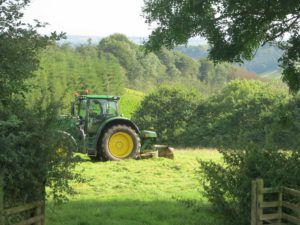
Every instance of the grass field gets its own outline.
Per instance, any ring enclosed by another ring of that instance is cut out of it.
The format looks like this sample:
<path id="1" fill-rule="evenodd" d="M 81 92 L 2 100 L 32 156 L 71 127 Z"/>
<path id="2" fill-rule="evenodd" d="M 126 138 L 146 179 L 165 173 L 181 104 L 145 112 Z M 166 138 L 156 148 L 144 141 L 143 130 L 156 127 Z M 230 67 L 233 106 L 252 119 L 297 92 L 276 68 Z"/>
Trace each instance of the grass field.
<path id="1" fill-rule="evenodd" d="M 141 102 L 145 96 L 145 93 L 138 91 L 130 89 L 125 89 L 125 93 L 121 96 L 121 98 L 119 102 L 119 106 L 120 114 L 123 114 L 125 117 L 130 118 L 131 118 L 135 110 L 139 107 Z"/>
<path id="2" fill-rule="evenodd" d="M 162 225 L 211 225 L 215 224 L 216 219 L 207 201 L 202 195 L 202 188 L 199 182 L 199 164 L 196 159 L 211 160 L 220 160 L 220 156 L 216 151 L 210 150 L 181 150 L 175 152 L 175 160 L 171 160 L 163 158 L 158 158 L 143 160 L 132 160 L 116 162 L 100 162 L 94 163 L 83 157 L 81 162 L 78 167 L 78 170 L 84 169 L 83 175 L 88 181 L 82 184 L 73 184 L 76 191 L 75 196 L 71 197 L 70 202 L 55 208 L 51 202 L 48 203 L 46 213 L 47 225 Z"/>

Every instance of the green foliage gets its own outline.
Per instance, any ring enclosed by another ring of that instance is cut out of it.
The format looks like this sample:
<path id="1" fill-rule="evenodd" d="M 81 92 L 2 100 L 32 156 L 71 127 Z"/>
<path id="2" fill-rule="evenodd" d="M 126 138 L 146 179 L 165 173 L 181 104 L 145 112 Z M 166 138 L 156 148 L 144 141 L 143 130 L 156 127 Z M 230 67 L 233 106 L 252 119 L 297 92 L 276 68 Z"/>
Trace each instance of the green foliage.
<path id="1" fill-rule="evenodd" d="M 0 167 L 1 171 L 4 175 L 5 184 L 4 189 L 5 206 L 11 206 L 16 203 L 44 199 L 44 185 L 51 183 L 55 194 L 60 194 L 54 197 L 60 197 L 64 191 L 68 191 L 68 182 L 73 173 L 69 171 L 71 163 L 63 161 L 55 154 L 55 148 L 58 136 L 55 130 L 54 122 L 57 115 L 58 105 L 53 101 L 48 101 L 44 98 L 36 98 L 29 107 L 23 96 L 31 90 L 28 80 L 34 78 L 34 72 L 39 66 L 39 55 L 42 49 L 62 36 L 54 33 L 50 36 L 42 36 L 36 30 L 44 25 L 38 22 L 35 26 L 23 24 L 21 20 L 23 16 L 22 9 L 31 2 L 27 0 L 5 0 L 0 2 L 0 10 L 1 14 L 0 23 L 0 87 L 2 91 L 0 102 Z"/>
<path id="2" fill-rule="evenodd" d="M 40 66 L 39 70 L 35 72 L 36 76 L 27 82 L 35 89 L 25 96 L 29 106 L 41 95 L 48 100 L 63 101 L 62 113 L 68 113 L 70 108 L 70 102 L 74 100 L 73 92 L 81 93 L 85 89 L 89 89 L 90 93 L 99 94 L 105 94 L 120 95 L 123 93 L 124 85 L 124 71 L 112 56 L 106 54 L 100 57 L 99 59 L 97 49 L 93 46 L 81 46 L 75 49 L 67 45 L 58 46 L 52 45 L 42 52 L 40 61 Z M 54 94 L 52 95 L 49 89 L 53 90 Z"/>
<path id="3" fill-rule="evenodd" d="M 198 74 L 198 78 L 203 82 L 210 88 L 213 90 L 216 90 L 223 87 L 226 83 L 232 80 L 238 79 L 251 80 L 257 80 L 264 81 L 266 82 L 267 80 L 262 78 L 258 76 L 254 73 L 228 63 L 224 63 L 216 64 L 209 60 L 204 58 L 199 60 L 199 65 L 200 63 Z"/>
<path id="4" fill-rule="evenodd" d="M 300 144 L 300 119 L 299 115 L 300 111 L 300 100 L 299 95 L 289 99 L 286 103 L 277 108 L 273 113 L 273 117 L 276 122 L 271 125 L 270 130 L 269 139 L 272 143 L 276 147 L 280 149 L 297 149 Z"/>
<path id="5" fill-rule="evenodd" d="M 270 148 L 275 146 L 278 148 L 288 149 L 292 146 L 296 145 L 298 120 L 297 115 L 298 109 L 296 100 L 288 104 L 289 100 L 286 90 L 279 87 L 274 84 L 269 84 L 257 81 L 239 80 L 235 80 L 230 82 L 217 93 L 205 99 L 201 98 L 200 93 L 179 88 L 163 87 L 158 89 L 145 97 L 140 107 L 136 112 L 133 117 L 142 129 L 153 129 L 158 132 L 161 141 L 172 145 L 187 146 L 217 147 L 235 147 L 239 144 L 240 145 L 255 143 L 263 148 Z M 288 125 L 283 126 L 284 123 Z"/>
<path id="6" fill-rule="evenodd" d="M 39 97 L 40 89 L 43 91 L 42 95 L 49 100 L 53 98 L 56 100 L 63 100 L 63 113 L 67 113 L 75 91 L 80 92 L 84 89 L 88 88 L 92 93 L 99 94 L 123 95 L 124 87 L 126 87 L 145 92 L 163 84 L 177 84 L 198 89 L 205 93 L 209 93 L 221 87 L 230 80 L 238 78 L 247 79 L 258 79 L 254 75 L 228 64 L 215 65 L 206 59 L 195 60 L 181 53 L 174 51 L 170 51 L 164 48 L 155 53 L 144 55 L 144 48 L 129 41 L 126 36 L 119 34 L 115 34 L 103 39 L 96 47 L 89 43 L 76 47 L 72 47 L 67 44 L 48 46 L 40 55 L 40 67 L 35 73 L 35 77 L 26 82 L 33 87 L 29 94 L 26 94 L 28 105 L 32 104 L 35 98 Z M 55 95 L 49 96 L 49 89 L 55 90 Z"/>
<path id="7" fill-rule="evenodd" d="M 152 33 L 146 43 L 146 49 L 158 51 L 163 46 L 172 48 L 180 44 L 186 44 L 190 37 L 199 36 L 205 37 L 211 47 L 209 50 L 209 57 L 216 62 L 224 61 L 233 62 L 242 62 L 246 60 L 250 60 L 259 46 L 269 42 L 284 43 L 284 39 L 289 38 L 288 43 L 283 48 L 285 52 L 282 63 L 284 80 L 290 87 L 292 91 L 297 92 L 300 86 L 295 84 L 299 84 L 298 76 L 298 72 L 292 69 L 291 62 L 289 62 L 287 56 L 297 52 L 299 39 L 300 18 L 298 13 L 300 6 L 299 1 L 288 0 L 288 2 L 282 1 L 259 0 L 233 1 L 228 0 L 214 1 L 197 1 L 191 0 L 183 1 L 153 0 L 145 0 L 144 15 L 148 24 L 157 23 L 157 27 Z M 299 58 L 293 56 L 292 59 L 296 64 L 299 63 Z"/>
<path id="8" fill-rule="evenodd" d="M 207 45 L 201 45 L 197 46 L 189 45 L 187 46 L 182 45 L 178 46 L 174 49 L 176 50 L 183 53 L 188 56 L 194 58 L 198 59 L 199 58 L 206 58 L 208 56 L 208 52 L 209 46 Z"/>
<path id="9" fill-rule="evenodd" d="M 134 115 L 133 120 L 137 122 L 138 126 L 142 129 L 154 129 L 158 133 L 159 141 L 160 141 L 174 145 L 183 145 L 188 144 L 184 140 L 183 135 L 190 119 L 194 114 L 196 108 L 203 98 L 201 94 L 194 90 L 189 90 L 182 87 L 175 87 L 163 86 L 146 96 L 142 102 L 140 107 Z"/>
<path id="10" fill-rule="evenodd" d="M 130 80 L 134 80 L 136 78 L 143 72 L 143 68 L 142 67 L 138 61 L 136 53 L 137 53 L 138 47 L 138 46 L 129 41 L 126 36 L 119 34 L 114 34 L 107 38 L 102 39 L 98 45 L 99 53 L 100 57 L 103 53 L 109 53 L 113 55 L 119 62 L 127 72 L 127 76 Z"/>
<path id="11" fill-rule="evenodd" d="M 11 98 L 13 94 L 18 94 L 26 90 L 27 87 L 24 81 L 33 76 L 33 71 L 37 69 L 39 62 L 38 54 L 37 53 L 52 41 L 62 37 L 62 35 L 56 35 L 54 32 L 50 37 L 41 35 L 37 33 L 37 28 L 43 27 L 43 24 L 38 22 L 33 26 L 27 26 L 20 21 L 23 16 L 21 9 L 28 5 L 29 1 L 27 0 L 11 1 L 5 0 L 0 2 L 0 10 L 1 14 L 0 21 L 0 62 L 1 60 L 0 69 L 0 87 L 2 91 L 1 98 L 2 103 L 6 100 Z"/>
<path id="12" fill-rule="evenodd" d="M 256 75 L 238 67 L 227 63 L 216 65 L 213 64 L 213 62 L 206 59 L 196 60 L 189 57 L 177 51 L 170 51 L 165 48 L 161 48 L 160 50 L 153 53 L 144 54 L 145 48 L 129 41 L 124 35 L 119 34 L 115 34 L 101 40 L 98 46 L 99 55 L 101 56 L 107 54 L 112 55 L 124 70 L 126 79 L 125 86 L 133 89 L 140 90 L 144 92 L 150 90 L 158 85 L 164 84 L 171 85 L 176 85 L 180 84 L 189 88 L 192 87 L 201 90 L 202 92 L 209 93 L 221 87 L 227 82 L 233 79 L 239 78 L 242 79 L 260 79 Z"/>
<path id="13" fill-rule="evenodd" d="M 245 143 L 241 148 L 232 150 L 224 149 L 221 152 L 223 156 L 224 163 L 222 164 L 215 162 L 207 162 L 201 161 L 201 173 L 205 195 L 213 205 L 218 214 L 222 216 L 222 224 L 235 225 L 248 225 L 250 220 L 251 208 L 251 181 L 256 178 L 263 178 L 267 186 L 277 187 L 282 186 L 286 186 L 298 189 L 300 186 L 300 176 L 299 178 L 300 169 L 299 165 L 300 161 L 300 153 L 299 148 L 290 152 L 280 151 L 276 149 L 272 150 Z"/>
<path id="14" fill-rule="evenodd" d="M 205 105 L 198 108 L 198 119 L 191 132 L 197 132 L 199 138 L 203 138 L 204 145 L 210 145 L 218 147 L 223 146 L 220 151 L 223 156 L 224 163 L 208 162 L 200 161 L 205 194 L 223 219 L 222 224 L 239 225 L 249 225 L 251 209 L 251 180 L 257 178 L 263 178 L 267 186 L 286 186 L 296 188 L 300 188 L 299 172 L 300 174 L 299 159 L 300 153 L 299 146 L 300 142 L 299 135 L 300 120 L 299 115 L 299 97 L 289 98 L 286 92 L 270 85 L 252 81 L 232 81 L 220 93 L 210 98 Z"/>
<path id="15" fill-rule="evenodd" d="M 190 122 L 191 126 L 187 130 L 186 135 L 190 143 L 203 146 L 220 147 L 218 146 L 234 147 L 239 143 L 241 145 L 255 143 L 263 147 L 267 144 L 275 144 L 271 141 L 269 133 L 273 124 L 277 124 L 279 119 L 274 115 L 274 111 L 280 106 L 284 104 L 287 100 L 287 94 L 285 90 L 278 88 L 272 84 L 268 84 L 257 81 L 236 80 L 229 83 L 218 93 L 208 98 L 203 104 L 199 105 Z"/>
<path id="16" fill-rule="evenodd" d="M 282 67 L 283 71 L 283 81 L 287 83 L 293 93 L 297 93 L 300 88 L 300 58 L 300 35 L 293 35 L 290 39 L 286 44 L 282 45 L 282 47 L 285 51 L 283 56 L 280 60 L 280 66 Z"/>
<path id="17" fill-rule="evenodd" d="M 245 62 L 241 64 L 238 64 L 243 68 L 256 73 L 260 76 L 265 73 L 269 73 L 275 71 L 278 73 L 281 73 L 278 66 L 278 60 L 282 55 L 282 50 L 275 46 L 270 45 L 266 44 L 268 45 L 262 46 L 256 51 L 256 52 L 254 56 L 251 60 L 247 61 L 243 61 Z M 181 52 L 193 58 L 197 59 L 202 58 L 206 58 L 208 55 L 209 46 L 205 45 L 201 45 L 197 46 L 180 46 L 175 48 L 176 50 Z"/>
<path id="18" fill-rule="evenodd" d="M 22 101 L 15 100 L 16 102 L 5 108 L 1 107 L 1 119 L 0 140 L 1 146 L 0 163 L 3 168 L 5 177 L 5 200 L 6 208 L 20 202 L 29 202 L 44 199 L 45 195 L 44 188 L 45 185 L 50 186 L 52 190 L 49 196 L 53 197 L 55 201 L 61 201 L 65 199 L 65 193 L 72 194 L 72 189 L 69 185 L 69 181 L 78 177 L 72 170 L 75 165 L 72 160 L 68 160 L 64 157 L 57 155 L 57 145 L 59 138 L 56 125 L 58 105 L 54 103 L 48 104 L 46 108 L 41 108 L 42 100 L 38 100 L 32 108 L 26 108 Z"/>
<path id="19" fill-rule="evenodd" d="M 144 52 L 144 48 L 129 41 L 126 36 L 119 34 L 115 34 L 101 40 L 98 46 L 99 55 L 108 54 L 112 54 L 123 68 L 127 79 L 126 86 L 133 89 L 144 91 L 150 90 L 158 85 L 166 83 L 170 84 L 179 83 L 197 88 L 203 88 L 203 84 L 197 79 L 197 75 L 198 63 L 194 60 L 178 52 L 169 51 L 163 48 L 160 52 L 145 54 Z"/>
<path id="20" fill-rule="evenodd" d="M 127 83 L 127 87 L 141 90 L 148 87 L 147 83 L 156 82 L 155 77 L 158 74 L 163 71 L 161 64 L 154 57 L 153 59 L 153 54 L 147 57 L 144 55 L 139 46 L 129 41 L 126 36 L 119 34 L 115 34 L 101 40 L 98 46 L 99 54 L 100 56 L 104 54 L 110 54 L 114 56 L 114 57 L 124 69 L 126 71 Z"/>

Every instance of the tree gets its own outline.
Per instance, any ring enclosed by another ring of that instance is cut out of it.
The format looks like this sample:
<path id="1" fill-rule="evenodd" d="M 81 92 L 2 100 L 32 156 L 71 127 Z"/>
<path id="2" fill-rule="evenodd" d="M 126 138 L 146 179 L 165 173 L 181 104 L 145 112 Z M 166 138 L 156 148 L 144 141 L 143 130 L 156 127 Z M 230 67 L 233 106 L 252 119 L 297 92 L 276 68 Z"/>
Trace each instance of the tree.
<path id="1" fill-rule="evenodd" d="M 250 143 L 254 143 L 262 148 L 270 145 L 274 146 L 273 139 L 270 133 L 271 127 L 278 122 L 277 120 L 280 116 L 275 115 L 275 111 L 279 106 L 287 101 L 287 92 L 283 89 L 277 88 L 273 85 L 258 81 L 248 80 L 233 80 L 225 85 L 219 92 L 211 96 L 198 106 L 194 114 L 191 118 L 190 125 L 186 130 L 188 143 L 198 146 L 208 147 L 208 146 L 216 148 L 225 147 L 229 149 L 236 148 L 242 148 Z M 278 146 L 282 149 L 283 144 L 287 144 L 281 137 Z M 277 133 L 281 133 L 279 128 Z"/>
<path id="2" fill-rule="evenodd" d="M 125 75 L 123 69 L 112 55 L 108 53 L 103 53 L 99 59 L 97 47 L 90 45 L 85 45 L 74 48 L 66 45 L 59 46 L 54 44 L 48 47 L 39 54 L 40 66 L 38 70 L 34 72 L 35 76 L 26 82 L 35 88 L 28 93 L 25 94 L 27 104 L 32 105 L 36 99 L 42 96 L 46 99 L 50 100 L 60 101 L 62 105 L 60 113 L 67 114 L 70 112 L 70 104 L 74 99 L 73 93 L 76 92 L 80 93 L 82 90 L 87 89 L 93 94 L 103 93 L 101 94 L 121 95 L 124 90 L 124 79 Z M 49 90 L 50 87 L 54 93 L 47 91 L 41 92 L 41 90 Z"/>
<path id="3" fill-rule="evenodd" d="M 224 61 L 233 62 L 241 62 L 251 59 L 256 49 L 261 45 L 270 42 L 280 46 L 285 52 L 281 60 L 280 66 L 283 68 L 283 79 L 289 86 L 291 91 L 296 92 L 300 89 L 300 81 L 299 60 L 298 53 L 300 38 L 300 14 L 299 16 L 300 5 L 300 1 L 288 0 L 284 1 L 280 0 L 223 0 L 219 1 L 215 0 L 205 0 L 201 1 L 189 0 L 184 1 L 178 0 L 145 0 L 145 7 L 143 8 L 144 16 L 149 24 L 155 22 L 159 25 L 151 34 L 146 44 L 147 50 L 158 50 L 162 45 L 171 48 L 177 45 L 186 43 L 190 37 L 199 36 L 206 37 L 211 47 L 209 51 L 209 57 L 216 62 Z"/>
<path id="4" fill-rule="evenodd" d="M 25 80 L 33 76 L 33 72 L 37 69 L 39 64 L 38 51 L 42 49 L 51 42 L 61 38 L 63 34 L 58 35 L 52 32 L 51 36 L 41 35 L 37 32 L 37 29 L 42 27 L 45 25 L 37 21 L 35 25 L 26 25 L 20 21 L 24 14 L 20 11 L 31 1 L 27 0 L 12 1 L 4 0 L 0 2 L 0 62 L 0 89 L 2 90 L 1 97 L 2 103 L 14 94 L 18 94 L 26 89 Z"/>
<path id="5" fill-rule="evenodd" d="M 133 120 L 135 120 L 141 129 L 153 129 L 157 131 L 160 141 L 174 145 L 182 146 L 187 145 L 183 136 L 188 125 L 188 122 L 193 115 L 197 106 L 201 102 L 203 98 L 201 94 L 197 91 L 185 88 L 181 86 L 174 87 L 166 86 L 162 86 L 145 97 L 141 103 L 140 107 L 138 108 L 133 117 Z"/>
<path id="6" fill-rule="evenodd" d="M 64 35 L 53 33 L 49 36 L 39 34 L 37 30 L 45 25 L 38 22 L 34 25 L 27 25 L 21 22 L 23 15 L 21 11 L 29 4 L 30 0 L 2 0 L 0 3 L 0 87 L 1 91 L 0 106 L 0 170 L 4 175 L 5 184 L 4 189 L 5 193 L 4 198 L 6 207 L 18 202 L 33 201 L 44 197 L 43 188 L 46 182 L 53 189 L 54 199 L 63 197 L 62 192 L 69 190 L 68 180 L 73 178 L 69 162 L 60 160 L 55 153 L 57 138 L 55 124 L 57 117 L 57 113 L 58 105 L 54 102 L 46 104 L 43 97 L 35 99 L 35 103 L 29 107 L 24 97 L 24 95 L 34 89 L 27 81 L 34 76 L 34 72 L 39 66 L 39 55 L 40 51 Z"/>
<path id="7" fill-rule="evenodd" d="M 264 179 L 267 186 L 278 186 L 287 185 L 298 189 L 300 185 L 299 173 L 300 169 L 298 165 L 300 161 L 299 140 L 299 98 L 290 98 L 286 91 L 275 86 L 257 81 L 237 80 L 229 83 L 218 93 L 208 99 L 202 104 L 198 106 L 195 116 L 191 118 L 191 126 L 187 128 L 187 133 L 192 139 L 187 139 L 188 144 L 198 141 L 199 145 L 217 147 L 223 156 L 222 161 L 200 161 L 204 194 L 205 193 L 217 213 L 222 216 L 221 225 L 248 225 L 250 221 L 251 210 L 251 181 L 259 177 Z"/>

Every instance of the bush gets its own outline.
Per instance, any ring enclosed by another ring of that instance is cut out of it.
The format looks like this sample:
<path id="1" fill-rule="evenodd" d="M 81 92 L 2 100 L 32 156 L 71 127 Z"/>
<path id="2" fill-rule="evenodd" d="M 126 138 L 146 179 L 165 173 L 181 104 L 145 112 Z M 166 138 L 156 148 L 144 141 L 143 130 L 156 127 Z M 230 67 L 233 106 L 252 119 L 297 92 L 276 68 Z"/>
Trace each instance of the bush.
<path id="1" fill-rule="evenodd" d="M 186 132 L 187 140 L 194 145 L 208 147 L 235 147 L 239 142 L 241 145 L 254 143 L 263 147 L 272 141 L 265 141 L 269 138 L 268 134 L 272 124 L 278 122 L 278 118 L 274 116 L 274 112 L 279 106 L 283 105 L 287 102 L 288 98 L 287 92 L 272 85 L 257 81 L 235 80 L 226 85 L 220 92 L 210 97 L 206 101 L 199 105 L 190 121 L 191 126 L 189 126 Z M 188 134 L 193 134 L 192 136 Z"/>
<path id="2" fill-rule="evenodd" d="M 140 107 L 134 115 L 133 118 L 137 123 L 141 129 L 151 129 L 155 130 L 158 134 L 160 142 L 168 143 L 172 145 L 189 145 L 185 141 L 183 134 L 185 133 L 186 128 L 189 124 L 190 117 L 194 114 L 195 110 L 199 104 L 203 101 L 203 97 L 199 92 L 180 87 L 172 87 L 164 86 L 157 89 L 145 97 L 142 102 Z"/>
<path id="3" fill-rule="evenodd" d="M 47 103 L 44 98 L 35 97 L 31 109 L 25 99 L 25 95 L 32 89 L 38 90 L 35 87 L 29 86 L 28 81 L 34 77 L 34 73 L 39 67 L 39 59 L 40 53 L 45 47 L 64 36 L 63 34 L 58 34 L 54 32 L 49 36 L 39 34 L 37 30 L 45 25 L 37 21 L 35 25 L 27 25 L 22 22 L 23 14 L 23 9 L 29 4 L 29 0 L 5 0 L 0 2 L 1 17 L 0 30 L 0 87 L 1 91 L 0 106 L 0 173 L 4 175 L 5 184 L 4 189 L 4 198 L 6 206 L 11 206 L 18 202 L 32 201 L 44 198 L 44 186 L 47 182 L 52 188 L 55 199 L 61 199 L 63 191 L 69 190 L 68 180 L 74 177 L 70 169 L 72 164 L 63 160 L 56 154 L 57 134 L 55 126 L 55 122 L 58 108 L 56 104 L 51 101 L 54 94 L 43 87 L 39 88 L 52 95 Z"/>
<path id="4" fill-rule="evenodd" d="M 232 150 L 226 149 L 220 151 L 223 155 L 224 163 L 208 162 L 201 161 L 202 181 L 204 185 L 205 194 L 219 215 L 223 217 L 222 225 L 249 225 L 251 212 L 251 180 L 257 178 L 263 178 L 267 186 L 272 186 L 277 187 L 282 185 L 295 188 L 300 188 L 300 149 L 287 152 L 283 151 L 264 149 L 254 145 L 246 144 L 243 149 L 236 149 Z"/>
<path id="5" fill-rule="evenodd" d="M 223 218 L 222 224 L 239 225 L 247 225 L 250 223 L 251 203 L 251 180 L 258 178 L 263 178 L 267 186 L 286 186 L 298 189 L 300 188 L 300 140 L 299 136 L 300 122 L 299 112 L 300 106 L 299 97 L 291 98 L 283 91 L 274 89 L 272 86 L 256 82 L 234 81 L 226 86 L 219 94 L 210 99 L 206 105 L 201 108 L 203 117 L 200 122 L 206 123 L 205 127 L 210 133 L 201 132 L 206 138 L 207 142 L 219 147 L 223 146 L 220 151 L 223 156 L 223 163 L 201 161 L 201 178 L 204 186 L 205 194 L 215 209 Z M 211 140 L 216 141 L 212 144 Z"/>
<path id="6" fill-rule="evenodd" d="M 297 149 L 300 144 L 300 96 L 296 96 L 290 99 L 286 104 L 282 104 L 278 109 L 273 112 L 273 116 L 276 123 L 273 123 L 271 127 L 269 136 L 274 146 L 280 149 Z"/>
<path id="7" fill-rule="evenodd" d="M 58 105 L 51 102 L 46 108 L 39 107 L 42 105 L 39 100 L 33 108 L 27 108 L 22 101 L 16 99 L 8 106 L 4 106 L 0 103 L 0 123 L 1 127 L 0 132 L 0 141 L 1 145 L 0 158 L 1 171 L 4 175 L 5 184 L 4 189 L 6 206 L 13 206 L 17 203 L 44 199 L 45 195 L 45 185 L 52 187 L 49 193 L 54 200 L 59 202 L 65 199 L 65 194 L 73 192 L 68 181 L 79 176 L 71 171 L 74 166 L 74 161 L 56 154 L 57 146 L 59 139 L 56 125 Z"/>

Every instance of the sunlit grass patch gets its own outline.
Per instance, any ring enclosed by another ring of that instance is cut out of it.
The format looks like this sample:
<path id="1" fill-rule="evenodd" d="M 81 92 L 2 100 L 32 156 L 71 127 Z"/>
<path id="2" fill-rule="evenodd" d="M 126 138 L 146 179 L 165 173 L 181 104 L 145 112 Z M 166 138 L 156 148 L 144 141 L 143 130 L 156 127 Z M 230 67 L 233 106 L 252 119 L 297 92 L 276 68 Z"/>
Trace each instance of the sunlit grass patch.
<path id="1" fill-rule="evenodd" d="M 199 164 L 197 159 L 210 160 L 208 159 L 219 160 L 220 156 L 215 150 L 177 150 L 175 153 L 175 160 L 171 160 L 163 158 L 157 158 L 145 160 L 131 160 L 115 162 L 99 162 L 95 163 L 88 160 L 84 157 L 77 169 L 79 170 L 84 169 L 83 176 L 87 179 L 87 183 L 79 184 L 75 183 L 74 187 L 77 193 L 71 198 L 70 202 L 58 208 L 52 213 L 53 204 L 49 203 L 47 209 L 47 224 L 52 225 L 83 225 L 114 224 L 118 225 L 147 224 L 168 224 L 172 225 L 189 224 L 207 225 L 214 224 L 215 220 L 206 199 L 202 196 L 201 192 L 202 188 L 199 182 Z"/>

